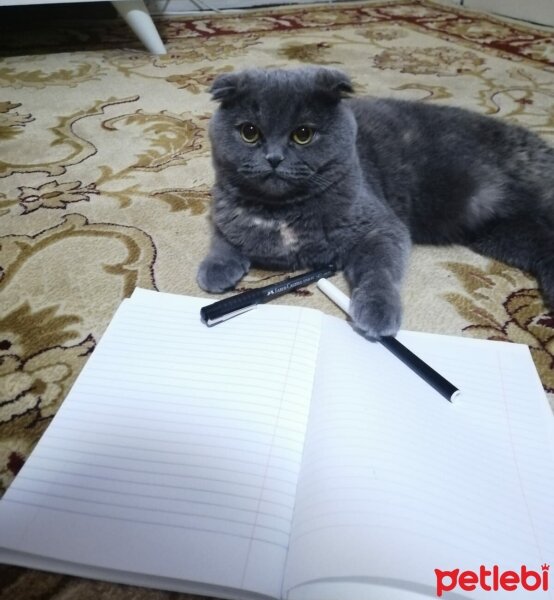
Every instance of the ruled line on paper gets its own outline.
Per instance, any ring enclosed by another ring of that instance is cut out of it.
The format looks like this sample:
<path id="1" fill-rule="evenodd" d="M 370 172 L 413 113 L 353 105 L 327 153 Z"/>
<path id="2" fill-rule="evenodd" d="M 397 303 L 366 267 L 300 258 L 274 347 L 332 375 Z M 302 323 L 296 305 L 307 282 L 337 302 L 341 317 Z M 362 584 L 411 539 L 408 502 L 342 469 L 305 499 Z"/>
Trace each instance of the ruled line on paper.
<path id="1" fill-rule="evenodd" d="M 187 456 L 191 458 L 197 457 L 202 458 L 224 459 L 228 458 L 228 454 L 220 454 L 227 449 L 221 446 L 217 447 L 212 444 L 200 444 L 186 440 L 179 447 L 188 449 L 176 451 L 175 454 L 179 454 Z M 260 461 L 252 459 L 252 452 L 239 448 L 233 448 L 244 453 L 249 458 L 234 458 L 237 462 L 246 464 L 257 465 L 261 465 Z M 70 434 L 91 434 L 90 429 L 81 429 L 74 427 L 69 428 L 62 426 L 58 426 L 55 431 L 65 431 Z M 97 438 L 92 443 L 122 448 L 134 447 L 123 444 L 106 443 L 97 439 L 99 435 L 107 436 L 110 434 L 102 434 L 95 432 L 92 434 Z M 145 441 L 139 436 L 134 436 L 118 433 L 118 439 L 130 439 L 134 441 Z M 150 444 L 169 443 L 166 439 L 149 437 L 148 441 Z M 57 439 L 65 441 L 75 439 L 68 436 L 59 436 L 49 433 L 49 439 Z M 164 450 L 148 446 L 148 451 L 156 453 L 172 453 L 175 451 L 169 450 Z M 277 456 L 273 459 L 287 463 L 291 463 L 293 459 L 282 456 Z M 203 452 L 192 452 L 197 447 L 201 447 Z M 80 437 L 78 440 L 88 442 L 84 438 Z M 278 467 L 282 469 L 287 470 L 287 467 Z M 294 469 L 288 469 L 292 472 L 296 472 Z M 211 453 L 205 452 L 211 449 Z"/>
<path id="2" fill-rule="evenodd" d="M 250 477 L 263 477 L 263 475 L 251 471 L 249 472 L 244 469 L 234 469 L 226 467 L 218 467 L 198 465 L 190 465 L 172 460 L 163 460 L 151 458 L 147 459 L 143 457 L 138 458 L 131 456 L 128 457 L 113 453 L 79 449 L 53 445 L 47 442 L 43 447 L 47 450 L 59 450 L 63 451 L 70 450 L 71 452 L 93 457 L 100 457 L 125 462 L 133 462 L 142 464 L 167 465 L 173 465 L 178 464 L 180 468 L 196 469 L 206 472 L 221 471 L 235 476 L 238 474 Z M 290 484 L 290 478 L 271 476 L 271 481 L 279 483 Z"/>
<path id="3" fill-rule="evenodd" d="M 189 393 L 197 392 L 206 396 L 215 392 L 221 393 L 219 388 L 225 383 L 226 397 L 233 393 L 240 393 L 243 389 L 245 395 L 255 395 L 259 398 L 274 398 L 273 392 L 268 389 L 260 390 L 260 380 L 246 377 L 244 383 L 241 383 L 240 378 L 234 375 L 228 377 L 215 375 L 211 377 L 207 375 L 204 380 L 200 374 L 196 376 L 193 369 L 188 370 L 182 369 L 178 377 L 174 377 L 171 382 L 167 382 L 159 368 L 151 371 L 149 368 L 140 369 L 138 364 L 136 370 L 126 369 L 134 384 L 139 384 L 142 389 L 155 387 L 170 388 L 176 390 L 186 389 Z M 90 375 L 101 377 L 105 385 L 110 385 L 119 382 L 119 372 L 124 366 L 116 363 L 109 369 L 90 368 Z M 291 393 L 305 393 L 306 387 L 299 375 L 297 383 L 291 376 Z M 279 385 L 283 378 L 289 374 L 283 372 L 280 377 L 271 377 L 271 371 L 265 381 L 266 385 Z M 196 383 L 191 384 L 190 379 L 193 375 Z"/>
<path id="4" fill-rule="evenodd" d="M 172 480 L 201 481 L 215 485 L 220 485 L 242 488 L 258 489 L 257 485 L 253 483 L 245 483 L 227 479 L 219 479 L 214 477 L 185 475 L 170 473 L 162 473 L 162 475 L 170 475 Z M 154 471 L 129 467 L 120 467 L 107 464 L 101 464 L 67 459 L 63 462 L 81 467 L 92 468 L 98 467 L 104 470 L 120 472 L 141 474 L 149 476 L 160 476 L 160 471 Z M 281 489 L 272 489 L 268 486 L 269 490 L 280 495 L 294 500 L 294 493 L 285 491 Z M 41 460 L 52 460 L 57 463 L 57 459 L 50 459 L 47 457 L 40 457 Z M 71 473 L 78 476 L 82 473 Z M 225 493 L 216 490 L 214 493 Z M 236 495 L 229 491 L 230 496 Z M 212 492 L 209 488 L 207 491 Z M 192 487 L 187 489 L 193 489 Z"/>
<path id="5" fill-rule="evenodd" d="M 100 402 L 111 408 L 116 406 L 112 399 L 121 404 L 121 408 L 128 410 L 132 409 L 139 415 L 152 410 L 159 410 L 159 406 L 167 406 L 168 414 L 177 414 L 193 416 L 193 412 L 226 411 L 234 412 L 238 414 L 242 413 L 256 417 L 260 415 L 271 415 L 275 408 L 276 396 L 244 390 L 245 405 L 240 400 L 240 388 L 230 385 L 228 389 L 223 392 L 204 390 L 198 390 L 185 386 L 173 386 L 170 390 L 168 384 L 163 392 L 167 392 L 175 399 L 167 402 L 157 394 L 156 386 L 144 387 L 137 391 L 119 387 L 116 380 L 113 384 L 104 383 L 97 394 Z M 297 408 L 305 390 L 291 391 L 283 410 L 294 418 L 288 420 L 296 421 L 301 420 L 306 411 Z M 77 394 L 85 397 L 78 403 L 84 405 L 92 397 L 88 405 L 94 405 L 94 388 L 84 389 L 80 386 L 75 388 Z M 106 395 L 101 392 L 107 388 L 111 391 Z M 149 399 L 149 395 L 158 397 Z"/>
<path id="6" fill-rule="evenodd" d="M 200 320 L 200 315 L 195 316 L 185 315 L 179 310 L 166 310 L 166 315 L 172 315 L 168 318 L 159 313 L 153 314 L 150 308 L 142 309 L 138 305 L 131 303 L 121 315 L 119 321 L 125 326 L 125 330 L 132 333 L 138 332 L 142 335 L 149 332 L 153 333 L 162 340 L 166 335 L 165 328 L 188 330 L 192 327 L 205 327 Z M 294 323 L 295 315 L 289 318 L 288 313 L 290 307 L 283 311 L 279 311 L 278 315 L 274 313 L 266 312 L 261 318 L 264 330 L 272 334 L 281 334 L 284 326 Z M 254 335 L 259 334 L 260 320 L 251 321 L 247 319 L 241 319 L 240 326 L 241 333 Z M 311 334 L 319 335 L 319 326 L 307 320 L 303 324 L 301 335 Z M 229 322 L 225 330 L 218 332 L 218 338 L 236 338 L 234 323 Z M 137 326 L 137 320 L 146 320 Z"/>
<path id="7" fill-rule="evenodd" d="M 216 406 L 221 413 L 242 413 L 256 415 L 271 415 L 275 408 L 262 405 L 258 401 L 242 400 L 239 404 L 236 400 L 222 401 L 215 401 L 211 398 L 211 405 L 207 407 L 205 402 L 201 402 L 202 396 L 196 395 L 192 401 L 188 400 L 185 408 L 182 401 L 165 401 L 164 406 L 172 407 L 172 410 L 164 410 L 164 414 L 186 415 L 195 413 L 191 411 L 204 411 L 211 410 Z M 103 393 L 99 398 L 97 393 L 87 391 L 80 385 L 78 392 L 81 404 L 87 402 L 87 398 L 92 398 L 91 402 L 99 406 L 103 405 L 116 408 L 136 409 L 138 403 L 146 405 L 138 407 L 142 413 L 147 412 L 159 413 L 159 409 L 151 397 L 141 398 L 134 394 L 130 396 L 124 396 L 120 394 L 109 394 Z M 303 415 L 304 411 L 295 409 L 294 405 L 283 408 L 284 413 L 298 416 Z M 294 421 L 294 418 L 288 418 L 281 415 L 281 419 Z M 242 405 L 246 408 L 236 408 Z"/>
<path id="8" fill-rule="evenodd" d="M 153 430 L 157 433 L 166 433 L 187 435 L 187 443 L 195 445 L 199 447 L 214 447 L 214 443 L 218 443 L 220 448 L 222 440 L 226 443 L 226 447 L 229 448 L 229 442 L 236 442 L 242 444 L 246 442 L 257 447 L 269 447 L 270 443 L 261 439 L 256 439 L 243 437 L 227 436 L 223 439 L 218 433 L 202 434 L 203 439 L 210 439 L 211 443 L 200 443 L 191 440 L 195 437 L 201 435 L 193 429 L 188 431 L 182 429 L 174 429 L 170 431 L 165 429 L 159 429 Z M 93 420 L 89 418 L 86 419 L 76 418 L 72 415 L 67 415 L 63 422 L 70 421 L 93 426 L 108 427 L 118 428 L 119 424 L 114 422 L 100 421 Z M 302 440 L 294 438 L 282 438 L 282 442 L 288 442 L 284 445 L 274 443 L 272 447 L 298 453 L 302 448 L 294 449 L 290 444 L 302 444 Z M 137 426 L 125 424 L 125 429 L 153 432 L 152 428 L 145 425 L 141 426 Z M 240 451 L 241 449 L 234 446 L 231 449 Z M 170 424 L 175 425 L 175 422 L 167 421 Z"/>
<path id="9" fill-rule="evenodd" d="M 263 333 L 268 337 L 272 337 L 272 345 L 259 345 L 247 343 L 254 340 L 260 335 L 259 324 L 257 329 L 249 332 L 242 329 L 240 333 L 246 342 L 241 346 L 235 346 L 236 334 L 226 340 L 224 336 L 219 336 L 218 343 L 223 347 L 234 347 L 241 356 L 254 358 L 274 355 L 284 359 L 289 355 L 290 341 L 283 332 L 283 325 L 276 332 L 269 331 L 264 322 Z M 152 337 L 161 348 L 169 351 L 181 348 L 186 344 L 186 340 L 179 337 L 176 331 L 157 333 L 152 330 Z M 142 343 L 151 340 L 140 327 L 136 332 L 136 338 L 126 330 L 126 338 L 117 340 L 118 345 L 124 348 L 135 349 L 140 348 Z M 223 352 L 218 348 L 213 349 L 214 356 L 223 356 Z M 301 338 L 308 340 L 313 336 L 306 332 Z M 109 352 L 113 351 L 110 347 Z"/>
<path id="10" fill-rule="evenodd" d="M 205 354 L 199 349 L 193 360 L 190 356 L 178 356 L 187 347 L 180 341 L 172 348 L 161 346 L 157 349 L 157 356 L 163 359 L 160 361 L 167 373 L 167 368 L 173 366 L 178 368 L 191 369 L 198 368 L 199 373 L 205 371 L 216 376 L 219 372 L 226 376 L 240 373 L 240 369 L 230 370 L 225 365 L 229 360 L 229 354 L 232 353 L 234 361 L 244 361 L 250 370 L 243 373 L 245 380 L 256 374 L 256 368 L 269 368 L 270 372 L 283 367 L 279 364 L 289 356 L 285 345 L 282 352 L 277 345 L 257 351 L 254 347 L 245 352 L 231 346 L 222 346 L 216 350 Z M 119 340 L 104 357 L 104 366 L 109 367 L 113 361 L 131 367 L 136 364 L 151 365 L 156 365 L 158 358 L 149 356 L 150 349 L 139 344 L 145 344 L 144 340 L 129 340 L 127 345 Z M 301 353 L 296 358 L 295 370 L 290 373 L 293 378 L 301 374 L 301 367 L 305 367 L 311 364 L 309 357 Z M 207 363 L 213 363 L 213 367 L 207 367 Z M 178 376 L 178 371 L 171 375 Z"/>
<path id="11" fill-rule="evenodd" d="M 164 406 L 173 407 L 179 407 L 183 410 L 201 409 L 206 410 L 215 407 L 219 410 L 240 410 L 239 406 L 244 406 L 246 412 L 254 412 L 275 410 L 275 407 L 260 404 L 258 394 L 245 393 L 243 398 L 237 399 L 232 397 L 228 398 L 222 397 L 216 398 L 210 397 L 210 405 L 206 403 L 207 397 L 195 392 L 194 396 L 189 396 L 184 407 L 181 397 L 176 399 L 172 393 L 157 389 L 155 394 L 162 397 Z M 94 387 L 85 382 L 79 385 L 77 389 L 80 397 L 84 397 L 84 401 L 89 397 L 105 403 L 110 406 L 114 406 L 113 400 L 125 402 L 125 406 L 135 402 L 148 403 L 151 410 L 159 411 L 155 400 L 149 392 L 143 388 L 135 388 L 115 389 L 111 386 L 98 385 L 102 390 L 101 396 L 88 389 Z M 288 413 L 299 415 L 305 415 L 305 409 L 297 408 L 296 403 L 290 403 L 284 410 Z M 111 391 L 107 393 L 104 388 Z"/>
<path id="12" fill-rule="evenodd" d="M 190 400 L 196 402 L 200 400 L 208 402 L 216 394 L 219 398 L 214 405 L 208 404 L 204 404 L 204 408 L 209 410 L 221 406 L 221 401 L 229 405 L 237 402 L 237 396 L 241 394 L 240 387 L 236 387 L 231 386 L 223 392 L 218 392 L 218 390 L 213 390 L 187 387 L 176 386 L 172 384 L 164 384 L 160 382 L 151 388 L 143 387 L 141 391 L 145 394 L 152 393 L 156 393 L 158 388 L 162 386 L 172 391 L 173 397 L 177 396 L 179 400 L 169 404 L 180 406 L 183 410 L 187 408 Z M 249 398 L 258 399 L 258 408 L 267 409 L 275 408 L 270 403 L 275 401 L 277 397 L 255 391 L 250 392 L 245 388 L 244 395 L 248 400 L 248 404 L 252 404 Z M 120 392 L 120 399 L 125 400 L 129 397 L 124 395 L 133 391 L 123 388 L 117 386 L 118 379 L 105 378 L 103 386 L 98 387 L 108 388 L 113 392 Z M 306 390 L 300 390 L 292 392 L 287 400 L 286 410 L 296 405 L 298 400 Z M 293 410 L 293 414 L 300 415 L 305 414 L 305 411 Z M 152 407 L 156 407 L 156 400 L 151 400 Z M 80 392 L 81 386 L 76 386 L 76 392 Z M 192 407 L 198 407 L 198 405 L 193 404 Z M 133 408 L 139 409 L 141 407 L 135 406 Z M 268 402 L 262 405 L 262 401 Z M 236 406 L 232 407 L 236 410 Z M 246 408 L 245 412 L 249 412 Z"/>
<path id="13" fill-rule="evenodd" d="M 238 373 L 229 373 L 223 368 L 218 371 L 217 367 L 212 369 L 203 368 L 195 365 L 191 367 L 185 362 L 168 359 L 139 361 L 135 360 L 122 360 L 114 358 L 109 364 L 103 364 L 101 368 L 94 366 L 90 368 L 91 374 L 100 369 L 103 374 L 118 373 L 121 367 L 125 367 L 129 374 L 144 374 L 148 373 L 159 374 L 160 367 L 167 368 L 173 366 L 180 370 L 171 377 L 175 382 L 185 378 L 194 372 L 197 387 L 201 387 L 204 381 L 214 381 L 224 377 L 226 381 L 236 380 L 236 383 L 242 383 L 246 388 L 252 382 L 259 386 L 259 376 Z M 288 376 L 292 385 L 299 381 L 302 388 L 305 384 L 305 378 L 297 371 L 286 371 L 275 364 L 270 371 L 266 371 L 264 379 L 267 384 L 280 382 L 284 376 Z M 256 367 L 256 363 L 249 360 L 250 368 Z M 263 361 L 261 365 L 267 368 L 267 362 Z M 307 364 L 297 361 L 295 365 Z M 209 359 L 214 360 L 213 355 Z"/>
<path id="14" fill-rule="evenodd" d="M 269 320 L 263 322 L 263 333 L 272 339 L 271 346 L 260 345 L 257 349 L 262 357 L 274 352 L 276 355 L 287 357 L 290 344 L 290 337 L 283 332 L 288 323 L 277 323 L 274 331 L 268 326 Z M 161 349 L 171 350 L 186 345 L 186 338 L 179 335 L 181 331 L 186 334 L 190 333 L 190 327 L 184 327 L 180 329 L 173 326 L 173 331 L 164 330 L 157 321 L 151 320 L 151 337 Z M 203 332 L 213 338 L 217 337 L 219 347 L 214 347 L 213 351 L 217 357 L 222 354 L 221 348 L 235 346 L 238 352 L 247 355 L 251 352 L 251 346 L 245 344 L 237 346 L 236 342 L 237 336 L 236 331 L 229 332 L 228 336 L 224 335 L 226 331 L 219 331 L 222 335 L 215 335 L 212 328 Z M 130 342 L 139 343 L 138 349 L 144 341 L 150 341 L 146 327 L 141 324 L 134 329 L 128 325 L 125 329 L 125 336 L 114 340 L 115 347 L 120 346 L 127 346 Z M 249 330 L 241 324 L 240 333 L 244 340 L 255 339 L 260 333 L 260 323 L 257 323 L 256 327 Z M 316 330 L 303 329 L 298 340 L 308 340 L 315 335 Z M 112 347 L 108 351 L 113 352 Z M 120 326 L 124 325 L 123 321 Z"/>
<path id="15" fill-rule="evenodd" d="M 298 433 L 302 433 L 301 425 L 297 421 L 283 417 L 277 413 L 274 415 L 266 414 L 264 419 L 240 417 L 230 417 L 225 414 L 217 418 L 219 419 L 210 423 L 210 429 L 227 429 L 231 431 L 257 431 L 259 427 L 267 426 L 272 427 L 276 421 L 291 434 Z M 97 405 L 92 403 L 89 408 L 79 408 L 74 411 L 86 414 L 128 419 L 131 418 L 140 421 L 146 421 L 147 419 L 141 415 L 129 416 L 127 407 L 114 406 L 113 408 L 121 411 L 116 413 L 110 411 L 108 406 L 100 411 L 92 407 Z M 180 413 L 180 415 L 183 419 L 180 423 L 192 426 L 204 422 L 202 418 L 208 415 L 196 414 L 184 414 Z M 168 422 L 168 420 L 156 419 L 151 419 L 155 422 Z M 176 417 L 178 413 L 173 413 Z M 239 428 L 237 425 L 243 425 Z"/>
<path id="16" fill-rule="evenodd" d="M 94 475 L 86 473 L 56 469 L 41 466 L 38 473 L 48 472 L 60 475 L 82 478 L 83 479 L 91 479 L 103 482 L 116 483 L 161 489 L 176 490 L 182 492 L 186 492 L 192 495 L 201 495 L 208 494 L 214 496 L 234 497 L 241 500 L 252 501 L 257 501 L 257 497 L 250 495 L 219 491 L 212 488 L 205 488 L 188 485 L 182 485 L 170 484 L 159 481 L 154 482 L 150 481 L 139 481 L 131 479 Z M 289 494 L 290 501 L 286 503 L 268 499 L 264 500 L 264 504 L 271 505 L 282 508 L 291 509 L 293 505 L 294 495 Z M 141 474 L 154 474 L 159 475 L 159 472 L 146 472 L 140 471 Z M 83 463 L 77 463 L 83 466 L 88 466 Z M 89 489 L 98 489 L 96 486 Z M 41 478 L 35 478 L 38 482 Z"/>
<path id="17" fill-rule="evenodd" d="M 240 436 L 221 436 L 221 431 L 228 431 L 240 434 L 250 434 L 257 435 L 261 437 L 266 437 L 267 433 L 259 429 L 232 427 L 220 425 L 214 425 L 210 424 L 208 428 L 203 433 L 203 435 L 212 436 L 217 434 L 219 438 L 226 437 L 231 440 L 241 440 L 245 442 L 250 441 L 246 435 Z M 74 413 L 88 415 L 96 415 L 110 417 L 109 413 L 102 413 L 98 411 L 83 410 L 79 408 L 73 411 Z M 301 443 L 301 437 L 290 435 L 289 436 L 281 434 L 278 439 L 285 442 Z M 194 424 L 190 424 L 187 429 L 183 429 L 180 431 L 184 434 L 189 433 L 199 435 L 198 429 Z M 152 423 L 161 423 L 170 424 L 175 426 L 175 422 L 170 420 L 158 419 L 152 419 Z M 140 422 L 146 422 L 138 417 L 123 417 L 126 419 L 134 419 Z M 185 427 L 185 424 L 178 424 Z M 272 445 L 268 441 L 267 445 Z M 290 432 L 291 434 L 296 432 Z"/>
<path id="18" fill-rule="evenodd" d="M 66 494 L 33 490 L 20 485 L 18 489 L 18 493 L 25 493 L 39 496 L 43 499 L 67 500 L 72 502 L 116 509 L 120 508 L 155 513 L 159 515 L 166 514 L 164 515 L 183 517 L 192 517 L 212 521 L 221 522 L 232 525 L 243 525 L 247 527 L 252 527 L 252 520 L 247 520 L 235 518 L 228 516 L 223 517 L 213 514 L 203 514 L 197 511 L 182 511 L 163 508 L 160 504 L 161 498 L 156 498 L 157 502 L 155 506 L 139 506 L 135 504 L 114 501 L 102 500 L 95 500 L 88 498 L 83 498 Z M 262 524 L 256 521 L 256 527 L 288 536 L 288 529 L 271 526 Z M 252 511 L 244 509 L 224 507 L 226 512 L 231 513 L 240 511 L 252 516 Z M 273 520 L 280 520 L 286 523 L 288 519 L 271 515 L 263 515 L 269 517 Z M 222 505 L 212 505 L 202 504 L 202 507 L 210 508 L 210 506 L 222 509 Z M 37 483 L 39 480 L 34 480 L 27 478 L 23 478 L 23 482 L 28 481 Z M 192 504 L 188 500 L 187 505 Z"/>
<path id="19" fill-rule="evenodd" d="M 156 483 L 115 478 L 99 477 L 55 469 L 45 469 L 34 476 L 32 472 L 23 476 L 23 481 L 29 481 L 41 485 L 99 492 L 137 498 L 177 501 L 185 501 L 194 505 L 206 507 L 223 507 L 251 513 L 251 508 L 258 500 L 258 496 L 233 493 L 224 494 L 213 489 L 171 484 Z M 291 509 L 291 502 L 277 502 L 273 500 L 263 500 L 264 509 L 261 513 L 269 517 L 282 518 L 283 510 Z M 225 496 L 225 503 L 215 501 L 216 498 Z M 234 499 L 232 503 L 228 503 L 230 498 Z"/>
<path id="20" fill-rule="evenodd" d="M 264 465 L 257 461 L 234 457 L 231 459 L 224 455 L 213 455 L 199 454 L 193 455 L 189 452 L 181 450 L 170 449 L 170 450 L 148 447 L 147 452 L 156 455 L 179 456 L 191 458 L 197 457 L 197 458 L 221 461 L 229 461 L 254 468 L 260 468 Z M 89 441 L 82 438 L 78 442 L 106 448 L 123 449 L 131 452 L 135 450 L 144 451 L 144 446 L 133 446 L 125 444 L 121 444 Z M 179 465 L 183 468 L 214 468 L 205 465 L 179 460 Z M 273 464 L 271 468 L 278 471 L 284 471 L 293 474 L 297 473 L 295 469 L 287 468 Z M 127 460 L 132 458 L 119 454 L 104 454 L 104 456 Z M 51 434 L 49 440 L 67 441 L 68 437 Z M 68 446 L 57 446 L 47 445 L 47 448 L 64 449 Z M 175 461 L 162 461 L 153 459 L 152 462 L 160 463 L 165 462 L 173 465 Z M 233 467 L 220 467 L 220 470 L 233 471 Z M 98 454 L 95 452 L 89 452 L 92 454 Z"/>
<path id="21" fill-rule="evenodd" d="M 254 479 L 263 477 L 262 470 L 264 465 L 256 465 L 256 467 L 248 470 L 243 466 L 243 468 L 234 468 L 225 466 L 217 467 L 209 465 L 191 464 L 169 460 L 149 459 L 129 457 L 111 453 L 71 449 L 61 446 L 55 446 L 49 445 L 44 447 L 48 450 L 70 451 L 88 457 L 107 459 L 121 463 L 124 469 L 130 463 L 138 463 L 162 466 L 179 464 L 179 467 L 187 472 L 190 476 L 194 476 L 196 471 L 203 473 L 212 473 L 222 472 L 226 473 L 231 477 L 237 477 L 241 476 Z M 272 475 L 266 478 L 276 484 L 290 484 L 292 476 L 296 475 L 294 471 L 289 471 L 289 477 L 284 476 L 283 469 L 275 465 L 271 465 L 271 469 Z M 276 471 L 283 477 L 275 474 Z"/>
<path id="22" fill-rule="evenodd" d="M 10 498 L 6 498 L 2 500 L 14 504 L 19 504 L 63 513 L 109 520 L 132 523 L 139 523 L 145 525 L 153 525 L 157 527 L 163 527 L 214 534 L 223 535 L 236 538 L 251 539 L 251 536 L 234 532 L 228 532 L 218 529 L 203 528 L 196 526 L 186 525 L 186 526 L 173 523 L 164 523 L 163 521 L 147 520 L 140 520 L 123 517 L 116 517 L 112 515 L 100 515 L 90 512 L 83 511 L 40 504 L 36 502 L 16 501 Z M 286 550 L 288 544 L 284 543 L 278 543 L 270 539 L 260 537 L 255 540 L 261 542 L 280 547 Z"/>

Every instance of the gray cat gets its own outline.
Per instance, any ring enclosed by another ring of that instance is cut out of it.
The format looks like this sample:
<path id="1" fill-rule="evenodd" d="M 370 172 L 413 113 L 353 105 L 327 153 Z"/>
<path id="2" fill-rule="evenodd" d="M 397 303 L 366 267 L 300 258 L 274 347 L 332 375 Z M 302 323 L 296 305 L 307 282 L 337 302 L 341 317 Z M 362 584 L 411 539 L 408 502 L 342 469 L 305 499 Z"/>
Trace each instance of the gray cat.
<path id="1" fill-rule="evenodd" d="M 205 291 L 220 292 L 233 288 L 253 264 L 264 268 L 294 270 L 333 264 L 343 270 L 352 291 L 351 314 L 355 328 L 370 338 L 396 334 L 401 322 L 401 283 L 411 243 L 463 244 L 478 252 L 531 272 L 538 278 L 546 304 L 554 308 L 554 149 L 528 130 L 461 109 L 393 99 L 348 98 L 353 89 L 348 76 L 337 70 L 315 67 L 288 70 L 250 70 L 218 76 L 211 89 L 212 97 L 221 104 L 209 123 L 215 177 L 212 212 L 213 234 L 210 251 L 199 267 L 197 281 Z"/>

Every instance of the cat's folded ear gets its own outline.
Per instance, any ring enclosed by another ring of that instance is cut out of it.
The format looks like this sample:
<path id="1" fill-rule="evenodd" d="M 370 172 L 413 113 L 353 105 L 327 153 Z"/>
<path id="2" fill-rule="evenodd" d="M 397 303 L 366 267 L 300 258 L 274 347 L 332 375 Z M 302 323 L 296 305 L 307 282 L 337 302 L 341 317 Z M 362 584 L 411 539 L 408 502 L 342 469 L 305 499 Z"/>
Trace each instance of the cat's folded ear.
<path id="1" fill-rule="evenodd" d="M 240 77 L 240 73 L 226 73 L 218 76 L 214 81 L 210 89 L 210 91 L 213 100 L 223 103 L 229 103 L 238 96 L 239 91 Z"/>
<path id="2" fill-rule="evenodd" d="M 331 102 L 337 103 L 342 99 L 347 97 L 354 92 L 350 77 L 340 70 L 327 68 L 321 68 L 316 71 L 315 83 L 317 91 L 326 99 Z"/>

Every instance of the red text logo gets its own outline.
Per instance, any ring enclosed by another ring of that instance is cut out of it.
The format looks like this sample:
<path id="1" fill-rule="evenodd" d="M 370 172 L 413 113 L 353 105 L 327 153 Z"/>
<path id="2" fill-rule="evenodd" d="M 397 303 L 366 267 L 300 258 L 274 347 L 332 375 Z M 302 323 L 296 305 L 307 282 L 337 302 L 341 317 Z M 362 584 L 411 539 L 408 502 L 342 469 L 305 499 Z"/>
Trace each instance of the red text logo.
<path id="1" fill-rule="evenodd" d="M 457 588 L 466 591 L 473 591 L 479 588 L 485 591 L 513 591 L 520 589 L 531 591 L 542 590 L 547 592 L 549 584 L 549 565 L 543 563 L 539 571 L 531 570 L 524 565 L 518 571 L 512 570 L 501 571 L 496 564 L 490 570 L 481 564 L 478 572 L 469 570 L 460 571 L 460 569 L 446 570 L 435 569 L 436 581 L 436 595 L 440 597 L 446 592 L 452 591 Z"/>

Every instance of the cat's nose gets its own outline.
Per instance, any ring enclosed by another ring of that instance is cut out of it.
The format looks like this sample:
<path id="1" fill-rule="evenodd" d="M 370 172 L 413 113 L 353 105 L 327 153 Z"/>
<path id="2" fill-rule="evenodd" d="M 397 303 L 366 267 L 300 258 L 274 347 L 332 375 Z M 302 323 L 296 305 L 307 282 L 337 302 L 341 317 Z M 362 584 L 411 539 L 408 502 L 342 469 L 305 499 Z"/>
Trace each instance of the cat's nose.
<path id="1" fill-rule="evenodd" d="M 284 159 L 284 158 L 281 154 L 277 153 L 271 153 L 266 155 L 266 159 L 269 163 L 274 170 Z"/>

